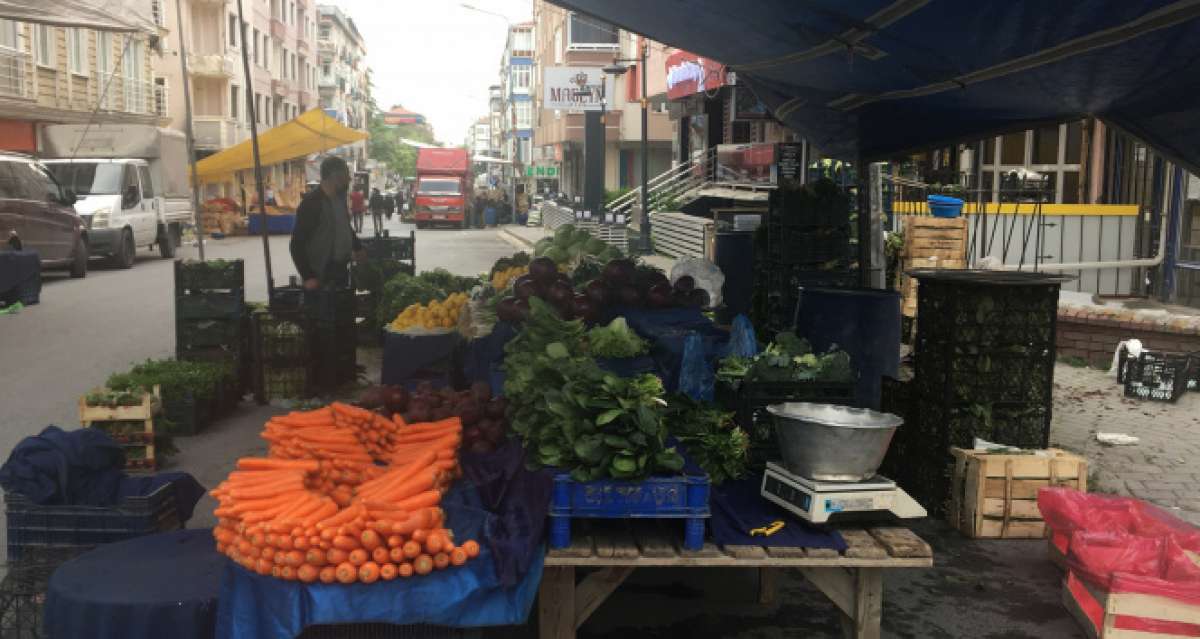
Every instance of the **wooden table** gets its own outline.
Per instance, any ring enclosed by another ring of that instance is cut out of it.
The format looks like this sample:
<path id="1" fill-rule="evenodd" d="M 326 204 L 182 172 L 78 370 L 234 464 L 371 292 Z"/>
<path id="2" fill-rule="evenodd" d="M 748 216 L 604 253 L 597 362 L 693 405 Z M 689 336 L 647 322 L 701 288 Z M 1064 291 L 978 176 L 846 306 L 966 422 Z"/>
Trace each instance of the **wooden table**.
<path id="1" fill-rule="evenodd" d="M 614 533 L 576 534 L 569 548 L 548 551 L 539 596 L 540 639 L 572 639 L 577 629 L 637 567 L 714 568 L 758 568 L 760 572 L 760 604 L 773 601 L 777 569 L 797 569 L 840 609 L 845 637 L 856 639 L 878 639 L 882 612 L 882 578 L 884 569 L 932 567 L 932 553 L 929 545 L 906 528 L 839 528 L 849 548 L 843 553 L 828 549 L 746 546 L 716 546 L 708 542 L 698 552 L 680 549 L 678 531 L 652 526 Z M 575 575 L 577 568 L 593 569 L 577 584 Z"/>

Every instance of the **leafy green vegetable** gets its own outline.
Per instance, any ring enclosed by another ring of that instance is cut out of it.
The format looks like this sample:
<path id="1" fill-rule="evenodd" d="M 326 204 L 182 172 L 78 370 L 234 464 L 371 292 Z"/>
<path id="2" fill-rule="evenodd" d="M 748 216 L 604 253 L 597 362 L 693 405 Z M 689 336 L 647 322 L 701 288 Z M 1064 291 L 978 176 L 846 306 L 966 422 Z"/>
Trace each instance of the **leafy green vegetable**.
<path id="1" fill-rule="evenodd" d="M 480 277 L 471 277 L 457 276 L 444 269 L 438 268 L 431 271 L 424 271 L 418 275 L 417 279 L 434 287 L 443 292 L 443 298 L 453 293 L 461 293 L 469 291 L 481 282 Z"/>
<path id="2" fill-rule="evenodd" d="M 820 355 L 813 353 L 810 343 L 791 332 L 782 332 L 777 335 L 774 342 L 753 358 L 729 357 L 722 361 L 717 373 L 717 378 L 736 386 L 741 380 L 767 382 L 811 381 L 844 382 L 854 381 L 854 374 L 849 355 L 833 346 L 829 352 Z"/>
<path id="3" fill-rule="evenodd" d="M 542 299 L 530 298 L 531 312 L 520 333 L 506 345 L 505 372 L 505 395 L 509 401 L 512 431 L 523 440 L 531 467 L 563 467 L 579 482 L 608 477 L 627 479 L 643 477 L 657 471 L 676 472 L 683 464 L 680 454 L 665 444 L 667 433 L 663 423 L 662 382 L 651 374 L 626 379 L 604 372 L 587 353 L 584 328 L 580 321 L 563 321 Z"/>
<path id="4" fill-rule="evenodd" d="M 648 344 L 630 328 L 623 317 L 617 317 L 606 326 L 598 326 L 588 331 L 587 336 L 591 354 L 596 357 L 607 358 L 629 358 L 644 354 L 648 351 Z"/>
<path id="5" fill-rule="evenodd" d="M 687 451 L 690 458 L 708 474 L 713 484 L 719 484 L 729 479 L 735 479 L 744 475 L 746 470 L 749 439 L 746 433 L 733 423 L 733 413 L 727 413 L 712 405 L 697 402 L 684 395 L 677 395 L 669 399 L 665 417 L 669 433 L 676 438 Z"/>
<path id="6" fill-rule="evenodd" d="M 382 297 L 379 302 L 377 310 L 377 321 L 381 326 L 392 322 L 402 310 L 413 304 L 427 304 L 433 300 L 444 299 L 447 295 L 443 290 L 432 284 L 427 280 L 402 273 L 394 276 L 384 285 Z"/>

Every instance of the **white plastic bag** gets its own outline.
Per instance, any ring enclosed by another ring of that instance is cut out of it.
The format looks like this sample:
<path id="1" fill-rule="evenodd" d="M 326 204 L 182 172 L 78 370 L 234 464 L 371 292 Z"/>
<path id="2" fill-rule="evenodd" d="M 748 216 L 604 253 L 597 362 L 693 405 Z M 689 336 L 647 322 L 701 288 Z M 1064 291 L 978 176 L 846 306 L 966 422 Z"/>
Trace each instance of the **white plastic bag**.
<path id="1" fill-rule="evenodd" d="M 678 260 L 673 266 L 670 273 L 670 279 L 673 285 L 681 277 L 688 275 L 694 279 L 696 288 L 704 289 L 710 296 L 709 308 L 715 308 L 721 305 L 722 297 L 722 290 L 725 278 L 720 268 L 711 262 L 698 258 L 691 257 Z"/>
<path id="2" fill-rule="evenodd" d="M 1139 357 L 1143 349 L 1142 343 L 1137 339 L 1131 339 L 1119 342 L 1114 354 L 1111 366 L 1108 372 L 1115 377 L 1120 378 L 1119 363 L 1121 349 L 1125 348 L 1130 357 L 1135 359 Z"/>

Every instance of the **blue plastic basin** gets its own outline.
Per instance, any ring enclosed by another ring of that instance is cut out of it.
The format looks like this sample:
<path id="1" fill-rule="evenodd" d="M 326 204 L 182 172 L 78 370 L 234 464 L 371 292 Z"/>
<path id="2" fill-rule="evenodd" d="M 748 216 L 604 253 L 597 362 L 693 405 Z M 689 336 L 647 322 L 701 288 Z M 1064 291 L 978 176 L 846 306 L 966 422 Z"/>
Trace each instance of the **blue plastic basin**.
<path id="1" fill-rule="evenodd" d="M 933 216 L 943 218 L 955 218 L 961 216 L 962 208 L 964 203 L 962 199 L 947 196 L 937 195 L 929 195 L 927 198 L 927 203 L 931 213 Z"/>

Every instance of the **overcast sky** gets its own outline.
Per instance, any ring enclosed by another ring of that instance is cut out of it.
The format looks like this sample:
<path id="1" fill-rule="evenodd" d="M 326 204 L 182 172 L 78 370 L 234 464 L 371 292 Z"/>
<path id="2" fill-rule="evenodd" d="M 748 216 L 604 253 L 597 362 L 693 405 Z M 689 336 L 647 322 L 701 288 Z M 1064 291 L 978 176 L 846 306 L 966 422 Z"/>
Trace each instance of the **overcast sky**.
<path id="1" fill-rule="evenodd" d="M 374 98 L 384 111 L 396 104 L 425 115 L 432 124 L 438 141 L 461 144 L 471 123 L 488 112 L 488 86 L 499 82 L 499 66 L 508 27 L 503 18 L 463 8 L 458 0 L 331 0 L 353 18 L 365 40 L 368 53 L 367 60 L 373 72 Z M 511 23 L 529 20 L 532 14 L 532 0 L 470 0 L 469 5 L 505 16 Z"/>

